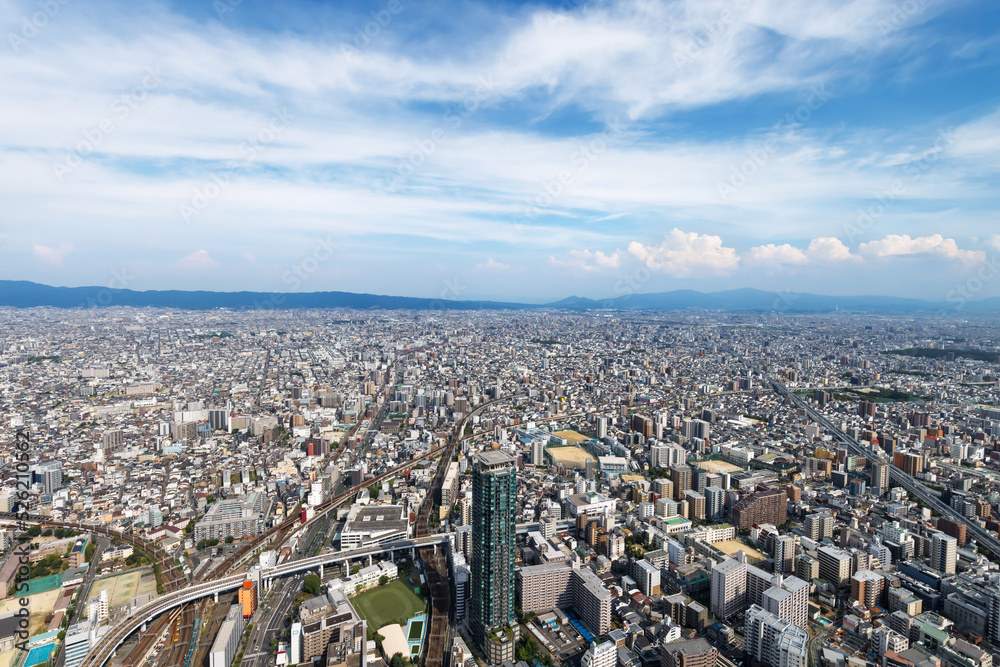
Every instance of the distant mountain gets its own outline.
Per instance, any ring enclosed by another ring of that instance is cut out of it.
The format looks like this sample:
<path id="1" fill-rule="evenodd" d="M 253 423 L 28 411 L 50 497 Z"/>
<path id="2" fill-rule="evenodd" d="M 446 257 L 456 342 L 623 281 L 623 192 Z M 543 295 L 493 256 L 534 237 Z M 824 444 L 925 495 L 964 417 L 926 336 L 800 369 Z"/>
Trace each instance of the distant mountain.
<path id="1" fill-rule="evenodd" d="M 547 305 L 567 309 L 587 309 L 608 308 L 632 310 L 685 310 L 689 309 L 747 311 L 812 312 L 826 312 L 838 309 L 848 311 L 905 312 L 941 309 L 944 305 L 916 299 L 880 296 L 852 296 L 844 297 L 796 293 L 777 293 L 748 288 L 707 293 L 690 290 L 679 290 L 670 292 L 624 295 L 612 299 L 597 301 L 575 297 Z M 993 309 L 1000 309 L 1000 298 L 996 304 Z"/>
<path id="2" fill-rule="evenodd" d="M 94 287 L 54 287 L 26 281 L 0 281 L 0 306 L 23 308 L 37 307 L 82 308 L 115 306 L 154 307 L 203 310 L 218 308 L 247 309 L 351 308 L 356 309 L 457 310 L 498 309 L 514 310 L 551 309 L 579 311 L 588 310 L 710 310 L 801 313 L 841 311 L 887 313 L 898 312 L 1000 312 L 1000 297 L 967 302 L 959 311 L 955 302 L 933 302 L 916 299 L 884 296 L 832 296 L 803 293 L 777 293 L 748 288 L 706 293 L 689 290 L 642 294 L 630 294 L 599 300 L 576 296 L 545 304 L 527 304 L 506 302 L 446 300 L 338 292 L 283 293 L 188 291 L 140 291 Z"/>
<path id="3" fill-rule="evenodd" d="M 388 296 L 342 292 L 282 293 L 251 292 L 171 291 L 140 291 L 94 287 L 55 287 L 24 281 L 0 281 L 0 306 L 23 308 L 46 306 L 64 308 L 82 308 L 115 306 L 154 307 L 202 310 L 218 308 L 247 309 L 347 308 L 360 309 L 457 310 L 492 309 L 520 309 L 537 307 L 522 304 L 485 301 L 464 301 Z"/>

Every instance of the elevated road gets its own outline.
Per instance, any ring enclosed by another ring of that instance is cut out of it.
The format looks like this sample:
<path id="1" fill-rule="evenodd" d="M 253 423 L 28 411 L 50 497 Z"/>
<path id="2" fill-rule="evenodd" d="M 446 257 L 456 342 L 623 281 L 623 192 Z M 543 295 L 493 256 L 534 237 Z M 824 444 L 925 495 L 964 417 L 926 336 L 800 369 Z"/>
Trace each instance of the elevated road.
<path id="1" fill-rule="evenodd" d="M 881 450 L 850 437 L 812 406 L 787 389 L 784 385 L 769 376 L 764 375 L 778 394 L 789 399 L 797 406 L 803 409 L 820 425 L 830 432 L 837 440 L 845 445 L 853 454 L 871 459 L 877 459 L 890 464 L 890 479 L 935 511 L 944 516 L 965 524 L 967 528 L 967 534 L 976 538 L 980 545 L 984 546 L 995 554 L 1000 556 L 1000 541 L 995 536 L 942 502 L 936 493 L 914 478 L 887 460 L 885 453 Z"/>
<path id="2" fill-rule="evenodd" d="M 82 663 L 83 667 L 100 667 L 108 661 L 120 645 L 132 634 L 161 614 L 193 601 L 238 589 L 245 579 L 245 574 L 234 574 L 203 583 L 193 585 L 157 598 L 136 610 L 125 622 L 115 627 L 102 638 Z M 430 546 L 435 548 L 450 541 L 450 535 L 442 534 L 423 538 L 400 540 L 393 542 L 354 550 L 323 554 L 309 558 L 285 563 L 274 567 L 261 570 L 262 586 L 266 587 L 275 579 L 312 570 L 320 570 L 325 566 L 340 562 L 400 551 L 412 550 Z"/>

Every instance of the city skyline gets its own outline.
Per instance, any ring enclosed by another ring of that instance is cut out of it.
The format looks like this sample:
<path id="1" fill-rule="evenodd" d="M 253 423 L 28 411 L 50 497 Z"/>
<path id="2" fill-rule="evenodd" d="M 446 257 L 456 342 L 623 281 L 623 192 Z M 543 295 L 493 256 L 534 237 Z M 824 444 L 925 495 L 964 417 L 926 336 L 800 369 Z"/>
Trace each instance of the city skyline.
<path id="1" fill-rule="evenodd" d="M 603 299 L 631 281 L 647 292 L 751 286 L 766 290 L 880 294 L 943 300 L 955 286 L 976 280 L 976 297 L 999 296 L 995 137 L 1000 135 L 995 69 L 997 8 L 984 2 L 817 2 L 804 9 L 777 2 L 523 3 L 437 3 L 431 8 L 406 2 L 282 5 L 281 9 L 232 0 L 148 5 L 57 3 L 48 9 L 20 0 L 9 3 L 0 79 L 19 99 L 1 115 L 4 278 L 55 284 L 160 289 L 365 292 L 435 298 L 546 302 L 577 294 Z"/>

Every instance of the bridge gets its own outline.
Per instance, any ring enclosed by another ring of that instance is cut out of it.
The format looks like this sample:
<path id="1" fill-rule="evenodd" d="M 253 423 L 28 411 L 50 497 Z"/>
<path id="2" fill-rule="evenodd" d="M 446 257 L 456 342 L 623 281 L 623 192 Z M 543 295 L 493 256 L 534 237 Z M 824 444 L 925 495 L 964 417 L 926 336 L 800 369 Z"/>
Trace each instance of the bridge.
<path id="1" fill-rule="evenodd" d="M 789 399 L 799 407 L 803 409 L 819 424 L 829 431 L 840 442 L 846 445 L 851 452 L 857 455 L 889 463 L 890 479 L 938 513 L 966 525 L 968 534 L 972 535 L 984 546 L 995 554 L 1000 555 L 1000 540 L 980 526 L 941 501 L 938 495 L 911 476 L 887 460 L 885 453 L 877 447 L 862 443 L 846 434 L 812 406 L 788 390 L 784 385 L 765 374 L 765 378 L 771 383 L 777 393 Z"/>
<path id="2" fill-rule="evenodd" d="M 237 574 L 190 586 L 157 598 L 139 608 L 124 622 L 114 627 L 87 656 L 82 667 L 101 667 L 107 662 L 126 639 L 134 632 L 142 628 L 160 614 L 207 596 L 214 596 L 216 600 L 220 593 L 238 589 L 246 578 L 245 574 Z M 438 545 L 448 543 L 451 538 L 447 533 L 420 538 L 407 539 L 346 551 L 324 554 L 300 560 L 287 562 L 267 569 L 262 569 L 260 573 L 261 585 L 265 590 L 270 587 L 274 579 L 309 570 L 318 570 L 322 578 L 324 566 L 367 557 L 369 561 L 373 555 L 410 550 L 431 546 L 436 550 Z"/>

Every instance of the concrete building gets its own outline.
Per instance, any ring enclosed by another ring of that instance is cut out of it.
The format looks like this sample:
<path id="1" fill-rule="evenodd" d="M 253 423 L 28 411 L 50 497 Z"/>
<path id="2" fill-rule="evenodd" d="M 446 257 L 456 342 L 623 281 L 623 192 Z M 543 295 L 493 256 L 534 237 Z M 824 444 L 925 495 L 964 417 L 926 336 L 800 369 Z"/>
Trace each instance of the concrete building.
<path id="1" fill-rule="evenodd" d="M 617 645 L 611 641 L 606 641 L 601 644 L 592 642 L 590 647 L 584 652 L 580 663 L 581 667 L 616 667 L 617 663 Z"/>
<path id="2" fill-rule="evenodd" d="M 748 609 L 745 616 L 744 633 L 744 647 L 748 656 L 771 667 L 805 667 L 808 659 L 808 634 L 805 630 L 756 605 Z"/>
<path id="3" fill-rule="evenodd" d="M 805 630 L 808 625 L 809 592 L 810 586 L 807 582 L 793 576 L 785 577 L 779 575 L 775 577 L 774 585 L 763 594 L 763 609 Z"/>
<path id="4" fill-rule="evenodd" d="M 660 647 L 660 667 L 716 667 L 718 659 L 718 650 L 701 637 L 692 640 L 663 643 Z"/>
<path id="5" fill-rule="evenodd" d="M 733 525 L 739 530 L 748 530 L 755 525 L 770 523 L 777 526 L 783 524 L 787 517 L 787 493 L 782 489 L 773 489 L 753 493 L 743 498 L 733 506 L 730 513 Z"/>
<path id="6" fill-rule="evenodd" d="M 734 559 L 721 562 L 712 569 L 711 580 L 711 612 L 717 617 L 724 620 L 729 618 L 745 608 L 747 592 L 747 564 Z"/>
<path id="7" fill-rule="evenodd" d="M 814 541 L 818 542 L 825 538 L 832 538 L 834 522 L 832 515 L 825 513 L 819 513 L 807 516 L 804 521 L 804 531 L 805 535 Z"/>
<path id="8" fill-rule="evenodd" d="M 220 627 L 209 653 L 210 661 L 210 667 L 230 667 L 234 662 L 235 655 L 241 639 L 244 627 L 244 619 L 240 605 L 231 605 L 225 620 Z"/>
<path id="9" fill-rule="evenodd" d="M 847 585 L 852 574 L 853 558 L 849 552 L 833 547 L 824 546 L 816 550 L 819 562 L 819 578 L 824 579 L 839 587 Z"/>
<path id="10" fill-rule="evenodd" d="M 644 595 L 648 597 L 660 594 L 661 589 L 660 578 L 660 568 L 655 566 L 647 560 L 639 560 L 635 562 L 634 574 L 640 589 Z"/>
<path id="11" fill-rule="evenodd" d="M 879 606 L 883 605 L 885 586 L 885 577 L 874 570 L 862 570 L 851 576 L 851 598 L 868 607 Z"/>
<path id="12" fill-rule="evenodd" d="M 353 505 L 350 510 L 341 533 L 341 550 L 347 550 L 406 539 L 409 535 L 409 520 L 405 506 L 400 505 Z"/>
<path id="13" fill-rule="evenodd" d="M 954 574 L 956 566 L 958 540 L 953 536 L 942 533 L 935 533 L 932 538 L 931 567 L 945 574 Z"/>

